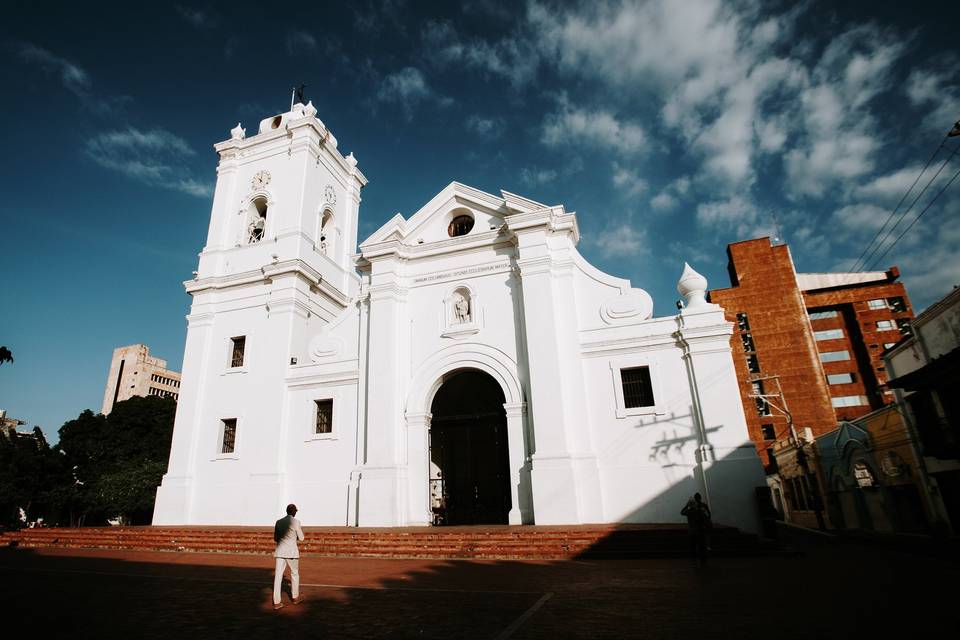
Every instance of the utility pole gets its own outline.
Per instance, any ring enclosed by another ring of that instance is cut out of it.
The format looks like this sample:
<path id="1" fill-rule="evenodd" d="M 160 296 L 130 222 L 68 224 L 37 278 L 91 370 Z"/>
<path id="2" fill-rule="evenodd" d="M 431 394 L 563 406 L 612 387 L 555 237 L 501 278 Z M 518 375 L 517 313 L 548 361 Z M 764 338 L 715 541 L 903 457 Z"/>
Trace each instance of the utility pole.
<path id="1" fill-rule="evenodd" d="M 811 497 L 819 530 L 826 530 L 826 525 L 822 511 L 821 493 L 816 474 L 811 471 L 809 466 L 808 455 L 804 448 L 805 441 L 798 436 L 791 413 L 788 406 L 780 384 L 779 375 L 751 376 L 751 382 L 761 382 L 761 393 L 749 393 L 749 397 L 759 400 L 767 407 L 775 409 L 784 417 L 788 426 L 791 442 L 796 448 L 796 460 L 811 489 L 812 495 Z M 773 382 L 776 386 L 776 393 L 770 393 L 766 388 L 765 382 Z"/>

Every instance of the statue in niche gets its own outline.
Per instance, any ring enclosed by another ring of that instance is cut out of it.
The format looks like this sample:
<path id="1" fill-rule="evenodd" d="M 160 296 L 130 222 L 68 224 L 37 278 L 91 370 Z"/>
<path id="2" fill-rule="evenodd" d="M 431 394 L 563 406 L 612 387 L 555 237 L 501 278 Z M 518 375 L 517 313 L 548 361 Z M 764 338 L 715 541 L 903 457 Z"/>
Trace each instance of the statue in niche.
<path id="1" fill-rule="evenodd" d="M 460 291 L 454 293 L 453 307 L 455 323 L 460 324 L 466 323 L 470 321 L 470 304 L 468 298 Z"/>

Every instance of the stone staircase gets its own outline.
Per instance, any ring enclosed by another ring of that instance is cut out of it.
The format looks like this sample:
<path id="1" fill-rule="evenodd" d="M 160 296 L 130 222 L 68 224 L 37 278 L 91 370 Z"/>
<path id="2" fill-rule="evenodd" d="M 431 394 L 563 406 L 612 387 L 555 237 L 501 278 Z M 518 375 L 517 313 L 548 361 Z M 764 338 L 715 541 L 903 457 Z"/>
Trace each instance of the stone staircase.
<path id="1" fill-rule="evenodd" d="M 620 525 L 411 527 L 397 528 L 305 527 L 306 540 L 299 545 L 303 555 L 396 558 L 569 559 L 576 558 L 682 557 L 690 554 L 687 529 L 680 525 L 618 524 Z M 273 554 L 272 528 L 195 526 L 173 527 L 137 527 L 38 528 L 0 534 L 0 543 L 3 547 L 40 548 L 47 547 L 256 554 Z M 775 543 L 728 527 L 716 527 L 711 535 L 712 555 L 723 557 L 791 554 Z"/>

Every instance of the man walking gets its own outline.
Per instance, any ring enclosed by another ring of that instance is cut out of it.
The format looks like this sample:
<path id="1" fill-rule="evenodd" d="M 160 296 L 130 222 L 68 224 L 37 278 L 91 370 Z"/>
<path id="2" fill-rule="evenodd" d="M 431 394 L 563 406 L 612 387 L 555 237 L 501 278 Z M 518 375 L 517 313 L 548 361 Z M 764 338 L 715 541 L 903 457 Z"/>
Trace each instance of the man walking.
<path id="1" fill-rule="evenodd" d="M 295 517 L 298 508 L 293 504 L 289 504 L 286 508 L 287 515 L 277 521 L 275 525 L 274 536 L 276 547 L 274 555 L 276 563 L 273 597 L 274 610 L 284 607 L 281 601 L 281 587 L 284 571 L 289 565 L 291 581 L 293 604 L 297 604 L 302 600 L 299 596 L 299 551 L 297 541 L 304 541 L 304 534 L 299 521 Z"/>
<path id="2" fill-rule="evenodd" d="M 695 558 L 701 566 L 706 564 L 708 547 L 707 542 L 708 531 L 711 527 L 711 515 L 709 507 L 703 502 L 701 494 L 697 492 L 686 504 L 680 513 L 687 518 L 688 528 L 690 536 L 691 548 Z"/>

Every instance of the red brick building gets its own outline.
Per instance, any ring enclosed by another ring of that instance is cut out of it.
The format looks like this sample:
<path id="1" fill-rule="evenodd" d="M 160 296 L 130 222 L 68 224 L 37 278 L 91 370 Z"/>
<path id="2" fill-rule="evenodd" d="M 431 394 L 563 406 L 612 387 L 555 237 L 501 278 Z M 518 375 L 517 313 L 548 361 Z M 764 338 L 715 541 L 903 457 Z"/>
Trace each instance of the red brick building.
<path id="1" fill-rule="evenodd" d="M 913 313 L 896 266 L 885 272 L 797 274 L 787 245 L 772 245 L 768 237 L 728 244 L 728 269 L 732 287 L 710 291 L 709 299 L 725 308 L 726 317 L 736 325 L 731 341 L 750 436 L 766 463 L 774 442 L 790 435 L 787 418 L 780 409 L 787 408 L 797 432 L 809 426 L 815 437 L 836 428 L 838 420 L 851 420 L 893 401 L 893 396 L 884 386 L 887 379 L 881 356 L 884 350 L 909 332 Z M 768 396 L 768 402 L 756 396 Z"/>

